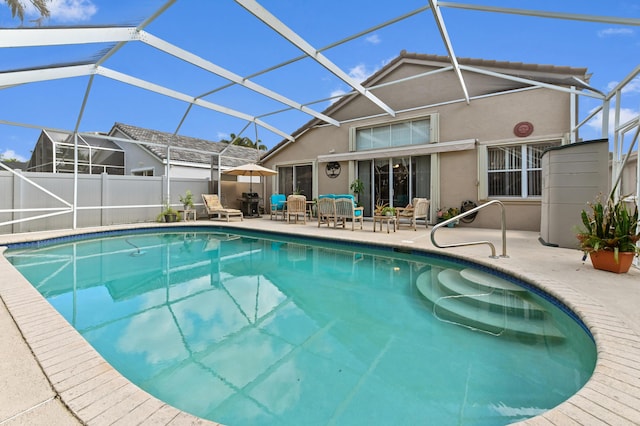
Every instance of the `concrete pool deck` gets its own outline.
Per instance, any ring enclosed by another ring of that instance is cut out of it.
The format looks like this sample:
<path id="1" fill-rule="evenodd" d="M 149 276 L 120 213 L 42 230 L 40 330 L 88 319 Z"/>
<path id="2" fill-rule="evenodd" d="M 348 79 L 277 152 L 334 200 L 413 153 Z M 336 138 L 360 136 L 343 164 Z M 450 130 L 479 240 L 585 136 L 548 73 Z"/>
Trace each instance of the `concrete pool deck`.
<path id="1" fill-rule="evenodd" d="M 214 424 L 179 411 L 159 401 L 130 383 L 109 366 L 4 258 L 0 256 L 0 328 L 1 332 L 0 355 L 0 425 L 147 424 Z M 583 319 L 596 339 L 598 354 L 596 369 L 591 379 L 576 395 L 552 410 L 521 423 L 531 425 L 621 425 L 640 424 L 640 269 L 634 268 L 626 275 L 594 270 L 588 260 L 583 263 L 581 251 L 542 246 L 535 232 L 507 231 L 507 258 L 489 259 L 490 249 L 485 245 L 443 249 L 448 255 L 464 257 L 509 273 L 533 283 L 563 301 Z M 241 222 L 199 221 L 194 224 L 269 230 L 294 234 L 314 235 L 348 241 L 371 242 L 438 251 L 430 241 L 430 232 L 421 227 L 416 231 L 405 228 L 394 233 L 372 232 L 372 222 L 365 222 L 363 230 L 320 228 L 313 221 L 303 225 L 269 220 L 268 216 Z M 437 239 L 440 244 L 485 240 L 492 241 L 499 255 L 502 251 L 500 231 L 461 227 L 439 229 Z M 7 235 L 0 235 L 0 245 L 69 235 L 118 229 L 162 226 L 157 224 L 137 224 L 121 226 Z M 177 224 L 190 227 L 194 222 Z"/>

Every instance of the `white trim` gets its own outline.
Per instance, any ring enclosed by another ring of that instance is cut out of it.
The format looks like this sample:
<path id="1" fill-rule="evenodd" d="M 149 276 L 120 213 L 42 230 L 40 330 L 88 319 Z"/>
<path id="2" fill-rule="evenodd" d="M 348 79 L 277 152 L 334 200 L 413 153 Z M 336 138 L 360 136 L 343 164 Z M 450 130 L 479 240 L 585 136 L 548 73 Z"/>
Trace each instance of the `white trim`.
<path id="1" fill-rule="evenodd" d="M 562 134 L 553 134 L 542 137 L 520 138 L 513 138 L 497 140 L 483 141 L 478 141 L 478 146 L 487 146 L 510 145 L 516 145 L 527 144 L 540 143 L 558 141 L 565 145 L 565 136 Z"/>
<path id="2" fill-rule="evenodd" d="M 364 160 L 397 156 L 408 156 L 427 155 L 436 153 L 460 151 L 475 149 L 476 145 L 476 139 L 466 139 L 464 140 L 416 145 L 378 149 L 325 155 L 319 155 L 316 160 L 320 163 L 334 161 L 351 161 Z"/>

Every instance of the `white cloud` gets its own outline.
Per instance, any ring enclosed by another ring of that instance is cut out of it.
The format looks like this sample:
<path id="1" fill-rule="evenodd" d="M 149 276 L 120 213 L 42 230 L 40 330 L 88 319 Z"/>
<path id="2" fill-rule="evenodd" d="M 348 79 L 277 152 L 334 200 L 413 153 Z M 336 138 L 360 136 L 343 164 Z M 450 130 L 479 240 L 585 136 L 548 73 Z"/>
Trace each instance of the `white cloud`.
<path id="1" fill-rule="evenodd" d="M 629 28 L 609 28 L 607 29 L 598 31 L 598 37 L 604 38 L 605 37 L 622 35 L 623 36 L 632 35 L 634 34 L 634 30 Z"/>
<path id="2" fill-rule="evenodd" d="M 631 108 L 620 108 L 620 124 L 625 123 L 636 117 L 640 114 L 640 111 L 629 109 Z M 601 132 L 602 124 L 602 112 L 599 112 L 585 125 L 599 133 Z M 611 107 L 609 115 L 610 129 L 610 134 L 613 134 L 612 127 L 613 129 L 613 124 L 615 109 Z"/>
<path id="3" fill-rule="evenodd" d="M 97 6 L 90 0 L 51 0 L 47 3 L 50 13 L 50 19 L 59 22 L 77 22 L 88 21 L 91 17 L 97 13 Z M 29 2 L 25 2 L 25 12 L 28 17 L 38 17 L 39 14 L 36 8 Z"/>
<path id="4" fill-rule="evenodd" d="M 346 91 L 341 89 L 338 89 L 331 92 L 330 97 L 331 97 L 330 104 L 332 104 L 339 100 L 340 99 L 339 96 L 345 95 Z"/>
<path id="5" fill-rule="evenodd" d="M 622 92 L 627 94 L 632 93 L 640 93 L 640 77 L 636 77 L 628 83 L 623 89 Z M 609 91 L 613 89 L 619 82 L 617 81 L 613 81 L 609 83 L 608 82 L 607 88 Z"/>
<path id="6" fill-rule="evenodd" d="M 348 72 L 349 76 L 358 82 L 361 83 L 373 74 L 379 70 L 379 66 L 373 69 L 367 69 L 367 66 L 363 64 L 359 64 L 352 68 Z"/>
<path id="7" fill-rule="evenodd" d="M 348 70 L 348 75 L 354 80 L 358 83 L 361 83 L 379 70 L 380 68 L 389 62 L 385 60 L 380 66 L 375 67 L 369 70 L 366 65 L 361 63 Z M 337 89 L 332 91 L 330 96 L 332 97 L 341 95 L 347 93 L 344 89 Z M 338 98 L 331 100 L 330 104 L 338 100 Z"/>
<path id="8" fill-rule="evenodd" d="M 6 149 L 5 151 L 0 153 L 0 157 L 4 159 L 15 159 L 18 161 L 24 162 L 28 160 L 28 159 L 16 153 L 14 150 L 10 149 Z"/>
<path id="9" fill-rule="evenodd" d="M 366 42 L 367 42 L 371 44 L 379 44 L 381 41 L 380 37 L 376 34 L 373 34 L 365 38 Z"/>

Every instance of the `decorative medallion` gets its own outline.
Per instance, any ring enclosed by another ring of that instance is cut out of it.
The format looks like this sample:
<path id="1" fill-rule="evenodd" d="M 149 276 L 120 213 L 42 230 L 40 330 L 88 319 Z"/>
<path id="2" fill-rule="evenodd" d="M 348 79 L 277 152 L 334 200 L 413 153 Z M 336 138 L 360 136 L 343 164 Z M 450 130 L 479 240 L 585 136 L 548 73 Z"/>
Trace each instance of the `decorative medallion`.
<path id="1" fill-rule="evenodd" d="M 532 134 L 534 128 L 532 123 L 523 121 L 516 124 L 513 131 L 516 136 L 519 137 L 526 137 Z"/>
<path id="2" fill-rule="evenodd" d="M 326 165 L 326 175 L 330 178 L 335 178 L 339 176 L 341 172 L 341 167 L 339 163 L 337 162 L 328 162 Z"/>

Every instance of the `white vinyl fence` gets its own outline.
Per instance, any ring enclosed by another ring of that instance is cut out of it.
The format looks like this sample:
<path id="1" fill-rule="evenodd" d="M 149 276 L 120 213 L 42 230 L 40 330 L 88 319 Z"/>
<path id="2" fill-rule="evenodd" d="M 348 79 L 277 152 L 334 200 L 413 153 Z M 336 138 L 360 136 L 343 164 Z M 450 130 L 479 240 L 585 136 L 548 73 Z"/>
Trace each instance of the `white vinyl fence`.
<path id="1" fill-rule="evenodd" d="M 194 203 L 201 202 L 200 194 L 211 192 L 210 179 L 200 179 L 153 177 L 107 175 L 77 175 L 76 228 L 106 225 L 155 221 L 167 198 L 167 188 L 171 205 L 176 209 L 182 208 L 179 198 L 189 190 L 194 194 Z M 0 234 L 74 228 L 74 175 L 0 170 Z"/>

